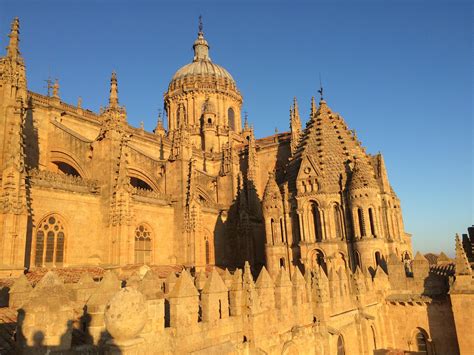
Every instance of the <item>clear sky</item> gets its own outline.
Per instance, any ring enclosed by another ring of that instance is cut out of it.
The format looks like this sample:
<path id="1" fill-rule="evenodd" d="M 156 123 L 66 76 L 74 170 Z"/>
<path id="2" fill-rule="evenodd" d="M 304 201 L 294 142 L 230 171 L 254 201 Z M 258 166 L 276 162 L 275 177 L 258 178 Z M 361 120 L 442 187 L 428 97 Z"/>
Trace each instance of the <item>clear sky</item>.
<path id="1" fill-rule="evenodd" d="M 406 231 L 413 234 L 413 248 L 424 252 L 446 250 L 453 256 L 454 233 L 464 233 L 467 226 L 473 224 L 473 154 L 473 6 L 467 1 L 335 1 L 331 2 L 265 1 L 127 1 L 0 1 L 0 45 L 4 49 L 12 17 L 19 16 L 21 21 L 21 51 L 26 61 L 29 90 L 45 93 L 45 80 L 49 76 L 60 79 L 60 94 L 63 101 L 76 105 L 78 96 L 83 97 L 83 106 L 95 111 L 107 103 L 110 74 L 113 69 L 118 73 L 120 102 L 126 105 L 130 124 L 138 126 L 142 120 L 147 130 L 154 129 L 158 109 L 163 107 L 162 97 L 174 72 L 192 59 L 192 44 L 196 36 L 198 15 L 203 14 L 205 35 L 211 47 L 210 55 L 213 61 L 227 68 L 237 82 L 244 98 L 243 110 L 247 112 L 258 137 L 272 134 L 277 126 L 279 131 L 288 130 L 290 105 L 294 96 L 298 97 L 301 116 L 306 120 L 309 113 L 310 97 L 317 94 L 321 72 L 326 100 L 331 108 L 342 115 L 370 153 L 381 151 L 384 155 L 391 183 L 401 200 Z"/>

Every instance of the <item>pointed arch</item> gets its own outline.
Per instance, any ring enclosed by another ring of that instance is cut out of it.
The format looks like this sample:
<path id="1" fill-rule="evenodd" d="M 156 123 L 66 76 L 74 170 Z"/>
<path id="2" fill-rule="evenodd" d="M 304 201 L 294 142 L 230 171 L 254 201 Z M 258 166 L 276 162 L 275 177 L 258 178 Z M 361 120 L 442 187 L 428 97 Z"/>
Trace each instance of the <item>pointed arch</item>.
<path id="1" fill-rule="evenodd" d="M 344 239 L 344 230 L 343 225 L 342 210 L 339 204 L 338 203 L 334 203 L 332 208 L 333 210 L 334 228 L 335 238 L 338 239 Z"/>
<path id="2" fill-rule="evenodd" d="M 323 240 L 323 233 L 321 213 L 322 213 L 321 209 L 319 205 L 316 201 L 311 201 L 310 204 L 310 211 L 312 219 L 312 223 L 313 227 L 315 242 L 319 242 Z"/>
<path id="3" fill-rule="evenodd" d="M 44 217 L 40 221 L 35 229 L 33 245 L 34 250 L 32 254 L 32 265 L 39 267 L 47 266 L 52 267 L 59 267 L 64 265 L 66 257 L 66 244 L 67 230 L 64 218 L 56 213 L 50 213 Z"/>

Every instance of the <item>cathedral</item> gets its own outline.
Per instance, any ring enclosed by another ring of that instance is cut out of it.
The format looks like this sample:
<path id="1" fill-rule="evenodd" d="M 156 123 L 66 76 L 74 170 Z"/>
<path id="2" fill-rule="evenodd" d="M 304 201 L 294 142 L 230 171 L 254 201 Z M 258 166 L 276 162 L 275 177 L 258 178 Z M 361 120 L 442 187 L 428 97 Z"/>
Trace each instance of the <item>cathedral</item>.
<path id="1" fill-rule="evenodd" d="M 312 99 L 309 117 L 304 126 L 296 98 L 289 100 L 289 131 L 262 138 L 255 137 L 253 127 L 242 113 L 243 98 L 234 77 L 223 67 L 211 61 L 210 47 L 200 24 L 190 63 L 176 70 L 163 97 L 164 113 L 159 115 L 153 133 L 128 125 L 126 110 L 119 99 L 119 73 L 112 72 L 108 100 L 98 113 L 62 100 L 57 79 L 45 95 L 27 90 L 27 67 L 19 51 L 20 33 L 19 19 L 13 19 L 6 53 L 0 60 L 0 277 L 14 281 L 9 287 L 9 309 L 23 309 L 24 340 L 16 338 L 16 346 L 30 347 L 28 332 L 40 327 L 39 318 L 32 318 L 39 295 L 72 291 L 76 310 L 85 305 L 94 321 L 86 324 L 78 319 L 77 332 L 89 325 L 93 341 L 88 346 L 99 344 L 111 353 L 152 353 L 158 341 L 164 353 L 297 354 L 408 354 L 463 354 L 473 340 L 460 340 L 459 325 L 466 321 L 455 300 L 456 290 L 462 299 L 473 294 L 472 273 L 465 246 L 456 238 L 456 261 L 440 257 L 434 266 L 421 254 L 413 254 L 410 234 L 405 232 L 400 201 L 390 183 L 382 154 L 370 155 L 344 120 L 322 97 Z M 129 314 L 131 320 L 146 309 L 145 324 L 127 339 L 122 328 L 113 322 L 115 309 L 122 309 L 132 296 L 142 302 L 144 307 Z M 55 335 L 46 336 L 44 345 L 74 352 L 74 331 L 58 326 L 58 335 L 70 334 L 68 347 L 54 343 Z M 80 275 L 71 283 L 63 276 L 68 269 Z M 102 343 L 96 341 L 105 328 L 112 338 Z M 100 275 L 85 281 L 86 271 L 96 270 Z M 32 278 L 35 273 L 45 275 L 36 285 Z M 200 336 L 208 339 L 210 348 L 200 340 Z M 159 276 L 166 268 L 168 275 Z"/>

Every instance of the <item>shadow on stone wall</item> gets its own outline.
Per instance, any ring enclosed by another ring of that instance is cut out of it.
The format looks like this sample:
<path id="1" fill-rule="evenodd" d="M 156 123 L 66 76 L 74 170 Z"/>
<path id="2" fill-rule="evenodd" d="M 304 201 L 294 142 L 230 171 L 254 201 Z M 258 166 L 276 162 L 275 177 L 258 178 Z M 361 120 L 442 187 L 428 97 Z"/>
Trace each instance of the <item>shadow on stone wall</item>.
<path id="1" fill-rule="evenodd" d="M 239 186 L 236 196 L 227 213 L 225 221 L 221 212 L 214 227 L 214 239 L 215 243 L 214 254 L 216 266 L 234 269 L 237 267 L 242 268 L 247 260 L 256 270 L 260 270 L 265 264 L 265 233 L 261 205 L 261 200 L 258 195 L 253 181 L 245 180 L 244 182 L 239 181 Z"/>
<path id="2" fill-rule="evenodd" d="M 107 331 L 102 331 L 98 343 L 94 343 L 89 330 L 90 322 L 91 318 L 87 311 L 87 306 L 85 306 L 83 315 L 80 318 L 75 320 L 71 319 L 67 321 L 64 327 L 65 331 L 61 334 L 49 334 L 47 340 L 47 335 L 42 331 L 35 331 L 31 332 L 25 325 L 26 312 L 22 309 L 18 310 L 17 322 L 15 330 L 10 341 L 10 347 L 0 354 L 74 354 L 80 353 L 83 354 L 102 354 L 106 353 L 108 342 L 113 339 Z M 114 346 L 113 354 L 120 354 L 120 350 Z M 55 345 L 47 342 L 55 342 L 50 339 L 58 339 Z"/>

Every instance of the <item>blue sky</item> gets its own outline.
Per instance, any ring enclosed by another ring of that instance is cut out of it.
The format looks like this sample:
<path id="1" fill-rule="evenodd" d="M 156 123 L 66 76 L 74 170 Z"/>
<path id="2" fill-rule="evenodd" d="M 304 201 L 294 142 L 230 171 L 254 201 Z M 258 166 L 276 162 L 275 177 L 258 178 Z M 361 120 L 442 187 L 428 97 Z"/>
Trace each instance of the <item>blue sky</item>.
<path id="1" fill-rule="evenodd" d="M 109 80 L 112 69 L 118 72 L 120 102 L 127 107 L 129 122 L 136 127 L 144 120 L 145 129 L 153 130 L 158 110 L 163 106 L 162 97 L 174 72 L 192 59 L 192 44 L 196 36 L 198 15 L 203 14 L 205 35 L 210 44 L 212 60 L 228 69 L 236 81 L 244 97 L 243 110 L 247 111 L 259 137 L 288 129 L 288 111 L 294 95 L 298 98 L 301 116 L 307 120 L 311 95 L 316 95 L 321 72 L 327 102 L 334 111 L 339 112 L 371 153 L 381 151 L 384 155 L 392 185 L 402 202 L 406 231 L 413 234 L 413 248 L 424 252 L 445 250 L 453 255 L 454 233 L 464 233 L 467 226 L 473 224 L 473 155 L 473 6 L 466 1 L 385 1 L 346 2 L 250 1 L 177 1 L 173 2 L 109 1 L 0 1 L 0 47 L 5 48 L 11 19 L 19 15 L 21 22 L 21 51 L 26 61 L 29 90 L 45 93 L 45 80 L 49 75 L 60 80 L 62 101 L 75 104 L 82 95 L 83 106 L 96 111 L 107 102 Z"/>

